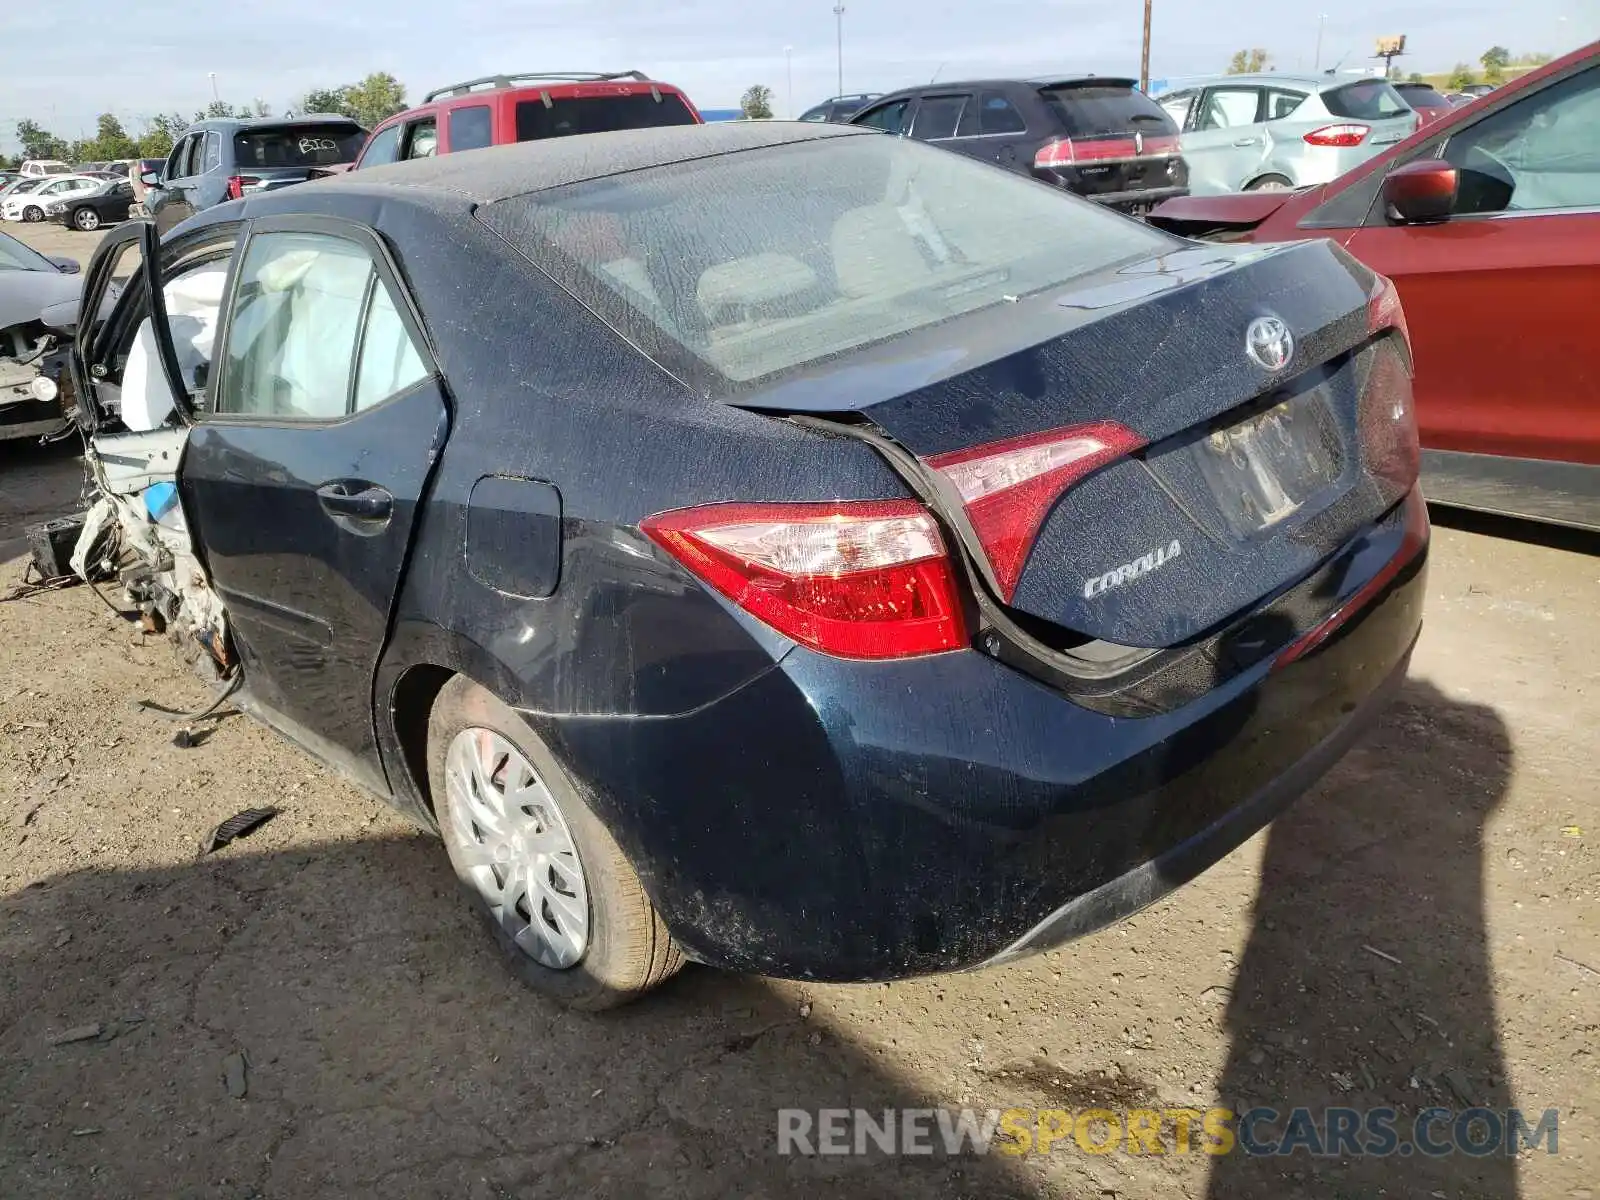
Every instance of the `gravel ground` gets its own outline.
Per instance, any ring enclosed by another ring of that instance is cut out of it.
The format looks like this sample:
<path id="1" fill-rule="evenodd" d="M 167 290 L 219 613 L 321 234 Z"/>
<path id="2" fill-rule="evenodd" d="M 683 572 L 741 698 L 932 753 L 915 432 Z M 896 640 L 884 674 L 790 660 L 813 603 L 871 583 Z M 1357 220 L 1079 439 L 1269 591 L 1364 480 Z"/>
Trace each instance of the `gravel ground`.
<path id="1" fill-rule="evenodd" d="M 1600 1192 L 1600 832 L 1592 767 L 1600 758 L 1600 544 L 1520 526 L 1476 523 L 1436 530 L 1428 623 L 1407 689 L 1372 736 L 1274 826 L 1167 901 L 1067 948 L 1002 969 L 874 987 L 804 986 L 689 969 L 655 997 L 604 1018 L 565 1014 L 515 985 L 458 897 L 440 845 L 245 717 L 226 720 L 197 748 L 176 748 L 170 725 L 132 702 L 197 708 L 208 696 L 162 638 L 143 638 L 82 586 L 0 605 L 0 1196 L 213 1197 L 786 1196 L 1251 1197 L 1589 1197 Z M 1559 1154 L 1377 1158 L 1084 1154 L 1068 1139 L 1047 1156 L 807 1158 L 776 1153 L 777 1108 L 1206 1106 L 1232 1105 L 1558 1109 Z M 22 574 L 21 527 L 76 497 L 79 466 L 68 448 L 0 445 L 0 595 Z M 205 832 L 237 810 L 266 802 L 284 811 L 246 841 L 197 858 Z"/>

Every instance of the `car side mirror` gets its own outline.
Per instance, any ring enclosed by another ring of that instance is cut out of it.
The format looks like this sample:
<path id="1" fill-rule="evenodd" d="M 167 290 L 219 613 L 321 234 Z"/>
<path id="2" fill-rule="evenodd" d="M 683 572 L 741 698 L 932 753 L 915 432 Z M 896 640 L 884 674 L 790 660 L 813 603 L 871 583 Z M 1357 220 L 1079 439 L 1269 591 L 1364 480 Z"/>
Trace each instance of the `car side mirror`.
<path id="1" fill-rule="evenodd" d="M 1448 219 L 1455 207 L 1460 181 L 1459 172 L 1455 167 L 1441 160 L 1429 159 L 1410 162 L 1391 171 L 1383 181 L 1382 193 L 1391 218 L 1406 224 L 1437 222 Z"/>
<path id="2" fill-rule="evenodd" d="M 140 179 L 143 184 L 148 187 L 154 187 L 159 185 L 161 180 L 159 171 L 149 170 L 140 172 Z"/>
<path id="3" fill-rule="evenodd" d="M 63 273 L 73 275 L 81 273 L 82 268 L 78 260 L 67 257 L 49 256 L 49 261 Z"/>

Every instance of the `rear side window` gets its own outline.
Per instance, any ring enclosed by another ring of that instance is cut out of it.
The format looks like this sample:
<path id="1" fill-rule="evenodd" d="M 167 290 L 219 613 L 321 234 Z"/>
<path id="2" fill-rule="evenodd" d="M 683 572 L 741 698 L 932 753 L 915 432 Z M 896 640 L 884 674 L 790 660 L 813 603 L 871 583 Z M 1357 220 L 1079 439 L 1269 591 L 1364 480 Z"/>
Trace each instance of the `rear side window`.
<path id="1" fill-rule="evenodd" d="M 334 420 L 378 402 L 424 378 L 428 372 L 366 251 L 354 242 L 322 234 L 289 232 L 260 234 L 247 247 L 228 330 L 224 373 L 217 403 L 218 413 L 288 420 Z"/>
<path id="2" fill-rule="evenodd" d="M 1369 80 L 1350 84 L 1322 93 L 1323 103 L 1332 115 L 1346 119 L 1377 120 L 1405 115 L 1413 111 L 1389 83 L 1379 80 Z"/>
<path id="3" fill-rule="evenodd" d="M 964 137 L 1022 133 L 1026 132 L 1026 120 L 1005 95 L 997 91 L 984 91 L 964 108 L 957 134 Z"/>
<path id="4" fill-rule="evenodd" d="M 1285 119 L 1295 112 L 1306 99 L 1307 94 L 1303 92 L 1275 89 L 1266 89 L 1266 111 L 1265 120 L 1270 121 Z"/>
<path id="5" fill-rule="evenodd" d="M 449 113 L 449 147 L 452 152 L 488 147 L 492 144 L 490 110 L 486 105 L 457 107 Z"/>
<path id="6" fill-rule="evenodd" d="M 980 310 L 998 307 L 1077 277 L 1178 245 L 1161 233 L 1059 191 L 911 139 L 855 137 L 796 143 L 645 170 L 509 199 L 477 210 L 479 217 L 647 351 L 683 374 L 724 389 Z"/>
<path id="7" fill-rule="evenodd" d="M 205 136 L 203 165 L 201 169 L 203 173 L 207 173 L 220 167 L 222 162 L 221 145 L 221 138 L 219 134 L 209 131 Z"/>
<path id="8" fill-rule="evenodd" d="M 436 119 L 432 116 L 407 124 L 401 157 L 405 159 L 427 158 L 435 155 L 438 141 Z"/>
<path id="9" fill-rule="evenodd" d="M 553 98 L 548 108 L 541 99 L 517 102 L 515 113 L 516 137 L 519 142 L 555 137 L 654 127 L 695 124 L 694 116 L 678 95 L 662 92 L 659 102 L 647 93 L 614 96 Z"/>
<path id="10" fill-rule="evenodd" d="M 1040 93 L 1061 121 L 1069 137 L 1085 137 L 1114 133 L 1140 132 L 1149 133 L 1176 133 L 1177 129 L 1170 116 L 1152 99 L 1133 87 L 1100 84 L 1044 88 Z"/>
<path id="11" fill-rule="evenodd" d="M 951 96 L 932 96 L 923 98 L 915 116 L 912 135 L 921 140 L 943 139 L 954 137 L 968 99 L 966 96 L 955 95 Z"/>
<path id="12" fill-rule="evenodd" d="M 274 129 L 252 129 L 234 134 L 235 163 L 242 168 L 289 168 L 326 166 L 354 162 L 365 140 L 365 133 L 357 125 L 342 124 L 288 126 Z"/>

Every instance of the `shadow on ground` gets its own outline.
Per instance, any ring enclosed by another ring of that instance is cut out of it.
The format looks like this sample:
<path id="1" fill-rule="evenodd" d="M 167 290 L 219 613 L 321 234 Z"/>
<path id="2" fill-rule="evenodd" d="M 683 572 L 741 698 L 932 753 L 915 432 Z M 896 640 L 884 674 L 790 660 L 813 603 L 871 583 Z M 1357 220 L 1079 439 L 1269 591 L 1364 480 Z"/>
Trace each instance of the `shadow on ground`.
<path id="1" fill-rule="evenodd" d="M 1480 1105 L 1504 1113 L 1511 1102 L 1499 1038 L 1483 898 L 1485 824 L 1508 790 L 1513 752 L 1505 725 L 1491 708 L 1452 701 L 1427 683 L 1411 680 L 1374 735 L 1353 751 L 1314 794 L 1292 808 L 1270 828 L 1251 931 L 1224 1023 L 1231 1042 L 1218 1093 L 1238 1111 L 1308 1107 L 1395 1108 L 1397 1135 L 1407 1143 L 1418 1111 L 1436 1105 L 1458 1111 Z M 1391 1196 L 1514 1197 L 1517 1193 L 1516 1159 L 1501 1155 L 1433 1157 L 1402 1151 L 1385 1158 L 1232 1155 L 1216 1160 L 1209 1195 L 1215 1200 Z M 1257 1124 L 1259 1143 L 1276 1143 L 1285 1130 L 1285 1120 Z M 1428 1126 L 1434 1141 L 1450 1136 L 1448 1122 Z"/>
<path id="2" fill-rule="evenodd" d="M 0 901 L 0 1191 L 18 1195 L 493 1197 L 499 1196 L 1104 1197 L 1069 1165 L 991 1158 L 794 1158 L 775 1153 L 776 1109 L 953 1104 L 955 1100 L 909 1078 L 917 1010 L 904 1007 L 899 1049 L 799 1012 L 793 989 L 692 968 L 659 995 L 599 1019 L 565 1013 L 512 982 L 461 900 L 438 845 L 419 833 L 253 854 L 247 841 L 209 858 L 158 870 L 65 873 Z M 1430 1104 L 1507 1106 L 1480 892 L 1483 824 L 1506 788 L 1512 753 L 1498 717 L 1413 681 L 1367 741 L 1271 829 L 1251 936 L 1223 1022 L 1230 1043 L 1218 1091 L 1245 1106 L 1395 1105 L 1404 1115 Z M 1515 1164 L 1505 1158 L 1254 1159 L 1237 1154 L 1210 1163 L 1214 1200 L 1430 1195 L 1513 1197 Z M 1127 1176 L 1138 1195 L 1205 1186 L 1194 1158 Z M 247 1096 L 228 1096 L 227 1060 L 243 1055 Z M 1174 963 L 1173 991 L 1185 986 L 1187 966 Z M 1064 980 L 1063 1003 L 1088 1003 Z M 52 1044 L 74 1029 L 84 1040 Z"/>
<path id="3" fill-rule="evenodd" d="M 61 441 L 41 446 L 36 438 L 0 441 L 0 563 L 27 551 L 26 529 L 30 525 L 75 511 L 81 507 L 80 498 L 84 482 L 81 442 L 75 435 Z"/>

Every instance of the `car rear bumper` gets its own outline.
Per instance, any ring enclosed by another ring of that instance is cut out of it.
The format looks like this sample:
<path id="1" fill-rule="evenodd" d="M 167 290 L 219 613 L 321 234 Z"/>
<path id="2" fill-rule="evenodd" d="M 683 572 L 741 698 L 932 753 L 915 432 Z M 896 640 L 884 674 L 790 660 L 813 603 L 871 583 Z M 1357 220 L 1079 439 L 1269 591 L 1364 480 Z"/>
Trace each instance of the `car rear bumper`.
<path id="1" fill-rule="evenodd" d="M 1403 560 L 1377 593 L 1306 654 L 1280 667 L 1271 656 L 1173 711 L 1136 719 L 1095 712 L 974 650 L 880 664 L 850 662 L 798 649 L 733 694 L 686 716 L 661 719 L 531 718 L 586 788 L 635 865 L 666 923 L 691 957 L 725 969 L 826 980 L 869 980 L 972 967 L 1055 944 L 1140 907 L 1193 876 L 1258 830 L 1325 770 L 1375 717 L 1402 680 L 1421 622 L 1427 543 L 1405 550 L 1403 523 L 1389 520 L 1361 535 L 1360 576 L 1344 580 L 1348 597 Z"/>

